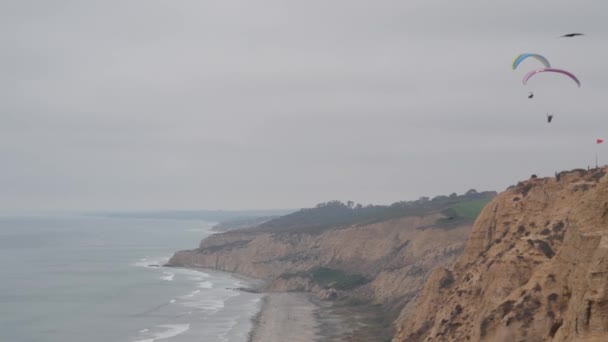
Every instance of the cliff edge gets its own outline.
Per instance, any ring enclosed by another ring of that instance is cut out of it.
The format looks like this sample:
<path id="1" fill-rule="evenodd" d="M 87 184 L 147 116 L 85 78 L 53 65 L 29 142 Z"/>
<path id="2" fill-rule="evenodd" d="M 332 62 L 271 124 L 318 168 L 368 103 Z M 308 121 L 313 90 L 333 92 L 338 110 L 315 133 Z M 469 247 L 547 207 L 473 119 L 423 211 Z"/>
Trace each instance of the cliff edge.
<path id="1" fill-rule="evenodd" d="M 608 341 L 608 185 L 607 168 L 591 170 L 576 170 L 562 173 L 550 178 L 532 178 L 517 185 L 500 194 L 487 205 L 476 220 L 463 253 L 451 267 L 440 267 L 430 275 L 418 299 L 415 310 L 399 318 L 395 341 Z"/>

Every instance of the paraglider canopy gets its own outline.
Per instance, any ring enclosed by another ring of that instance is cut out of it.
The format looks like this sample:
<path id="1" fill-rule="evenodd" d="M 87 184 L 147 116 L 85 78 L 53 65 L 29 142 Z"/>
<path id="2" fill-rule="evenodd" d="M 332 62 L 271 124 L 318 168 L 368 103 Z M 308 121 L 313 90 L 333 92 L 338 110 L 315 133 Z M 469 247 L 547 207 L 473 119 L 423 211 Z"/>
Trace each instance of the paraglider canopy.
<path id="1" fill-rule="evenodd" d="M 580 88 L 581 84 L 577 77 L 571 73 L 565 70 L 553 68 L 543 68 L 541 69 L 533 70 L 524 76 L 523 81 L 524 84 L 527 84 L 527 81 L 533 76 L 539 73 L 548 72 L 550 72 L 562 74 L 567 76 L 573 80 Z"/>
<path id="2" fill-rule="evenodd" d="M 528 58 L 534 58 L 542 63 L 546 68 L 550 68 L 551 66 L 549 61 L 543 56 L 538 54 L 528 53 L 524 53 L 515 57 L 512 64 L 512 69 L 515 70 L 519 65 L 523 61 Z"/>
<path id="3" fill-rule="evenodd" d="M 568 34 L 562 35 L 561 37 L 571 38 L 574 37 L 578 36 L 582 36 L 585 34 L 581 33 L 570 33 Z"/>

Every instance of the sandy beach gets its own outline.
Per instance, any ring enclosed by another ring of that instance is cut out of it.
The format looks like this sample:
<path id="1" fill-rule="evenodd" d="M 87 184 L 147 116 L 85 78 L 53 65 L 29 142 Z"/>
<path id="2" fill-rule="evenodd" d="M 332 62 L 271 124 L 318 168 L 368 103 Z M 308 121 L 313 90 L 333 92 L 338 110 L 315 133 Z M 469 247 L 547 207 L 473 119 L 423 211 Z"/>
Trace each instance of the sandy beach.
<path id="1" fill-rule="evenodd" d="M 308 295 L 303 293 L 271 293 L 265 298 L 260 312 L 254 320 L 255 327 L 251 333 L 249 342 L 282 342 L 286 341 L 295 342 L 309 342 L 317 340 L 319 329 L 315 315 L 319 307 L 312 303 L 309 299 Z"/>

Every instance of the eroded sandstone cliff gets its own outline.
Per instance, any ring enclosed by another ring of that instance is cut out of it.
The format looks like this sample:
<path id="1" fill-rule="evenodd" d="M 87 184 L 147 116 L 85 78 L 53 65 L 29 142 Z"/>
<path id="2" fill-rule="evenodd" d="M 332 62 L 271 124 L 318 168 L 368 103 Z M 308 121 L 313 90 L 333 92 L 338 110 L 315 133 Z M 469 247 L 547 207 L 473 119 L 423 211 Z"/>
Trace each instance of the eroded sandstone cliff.
<path id="1" fill-rule="evenodd" d="M 203 240 L 198 249 L 178 252 L 169 261 L 169 266 L 203 267 L 264 278 L 270 281 L 269 290 L 278 292 L 295 291 L 310 292 L 323 299 L 362 301 L 372 304 L 381 304 L 387 326 L 393 327 L 392 323 L 421 289 L 426 278 L 435 267 L 451 264 L 462 251 L 472 225 L 472 221 L 459 221 L 453 224 L 444 212 L 435 212 L 419 215 L 409 216 L 368 224 L 358 224 L 328 229 L 323 231 L 301 232 L 292 229 L 288 232 L 274 231 L 243 231 L 215 234 Z"/>
<path id="2" fill-rule="evenodd" d="M 607 168 L 588 171 L 580 170 L 561 173 L 554 178 L 530 179 L 502 193 L 486 206 L 476 221 L 463 253 L 452 267 L 437 268 L 429 277 L 417 301 L 416 309 L 400 317 L 394 341 L 608 341 L 608 185 Z"/>

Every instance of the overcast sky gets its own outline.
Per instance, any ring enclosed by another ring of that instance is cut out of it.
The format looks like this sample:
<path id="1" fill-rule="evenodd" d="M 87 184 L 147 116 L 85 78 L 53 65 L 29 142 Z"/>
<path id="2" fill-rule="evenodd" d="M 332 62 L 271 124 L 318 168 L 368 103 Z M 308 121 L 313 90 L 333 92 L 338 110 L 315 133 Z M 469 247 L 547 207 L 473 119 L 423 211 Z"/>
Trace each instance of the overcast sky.
<path id="1" fill-rule="evenodd" d="M 29 210 L 299 208 L 334 199 L 371 203 L 384 203 L 469 190 L 501 190 L 533 173 L 552 176 L 555 171 L 593 165 L 597 149 L 601 162 L 608 162 L 608 145 L 595 146 L 595 138 L 608 138 L 608 36 L 608 1 L 530 0 L 493 1 L 483 0 L 308 0 L 304 1 L 246 0 L 47 1 L 9 0 L 0 2 L 0 211 Z M 543 74 L 532 79 L 527 87 L 520 82 L 523 74 L 539 65 L 530 59 L 513 72 L 509 66 L 514 56 L 525 51 L 544 54 L 555 66 L 573 71 L 583 83 L 580 89 L 566 77 Z M 560 34 L 585 31 L 586 38 L 557 39 Z M 546 124 L 545 112 L 555 113 L 553 124 Z M 526 98 L 530 89 L 537 95 L 533 101 Z"/>

